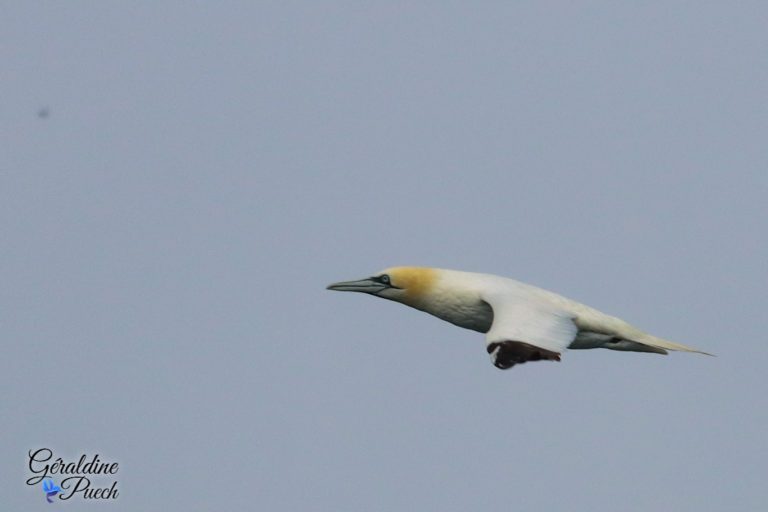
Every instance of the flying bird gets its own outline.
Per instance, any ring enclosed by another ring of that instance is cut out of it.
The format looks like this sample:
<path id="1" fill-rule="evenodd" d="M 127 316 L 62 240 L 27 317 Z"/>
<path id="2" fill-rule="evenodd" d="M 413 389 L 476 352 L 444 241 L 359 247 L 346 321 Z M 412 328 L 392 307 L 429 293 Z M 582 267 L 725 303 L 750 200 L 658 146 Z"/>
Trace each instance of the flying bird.
<path id="1" fill-rule="evenodd" d="M 328 290 L 361 292 L 402 303 L 464 328 L 485 333 L 486 348 L 493 364 L 500 369 L 508 369 L 517 364 L 542 360 L 560 361 L 563 350 L 604 348 L 613 350 L 665 354 L 670 350 L 708 354 L 699 350 L 650 335 L 617 318 L 549 291 L 511 279 L 493 275 L 424 267 L 393 267 L 360 280 L 334 283 L 328 286 Z"/>

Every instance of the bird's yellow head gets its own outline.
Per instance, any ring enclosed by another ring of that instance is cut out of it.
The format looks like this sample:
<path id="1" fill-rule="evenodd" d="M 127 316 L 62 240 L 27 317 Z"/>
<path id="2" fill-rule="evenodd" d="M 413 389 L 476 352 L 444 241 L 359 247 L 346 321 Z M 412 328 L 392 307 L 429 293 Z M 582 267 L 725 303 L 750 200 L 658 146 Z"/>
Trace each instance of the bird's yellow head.
<path id="1" fill-rule="evenodd" d="M 354 281 L 340 282 L 329 285 L 326 289 L 341 291 L 353 291 L 366 293 L 417 307 L 427 297 L 434 287 L 438 273 L 436 269 L 424 267 L 392 267 L 379 272 L 368 278 Z"/>

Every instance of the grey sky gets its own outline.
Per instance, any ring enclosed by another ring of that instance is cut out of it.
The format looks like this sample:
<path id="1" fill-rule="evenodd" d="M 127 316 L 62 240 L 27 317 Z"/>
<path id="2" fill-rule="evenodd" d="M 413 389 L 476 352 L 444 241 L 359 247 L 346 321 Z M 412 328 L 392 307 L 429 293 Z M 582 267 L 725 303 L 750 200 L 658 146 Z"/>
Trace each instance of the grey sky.
<path id="1" fill-rule="evenodd" d="M 94 452 L 119 463 L 120 499 L 114 503 L 58 502 L 56 508 L 165 511 L 256 510 L 379 511 L 407 510 L 690 511 L 760 510 L 768 504 L 765 304 L 767 299 L 768 9 L 763 2 L 715 3 L 486 2 L 189 3 L 9 2 L 0 18 L 0 249 L 0 332 L 3 338 L 0 467 L 3 510 L 51 510 L 39 489 L 27 486 L 26 451 L 45 445 L 66 458 Z M 329 282 L 360 277 L 394 264 L 417 264 L 503 274 L 556 291 L 633 322 L 651 333 L 719 354 L 717 358 L 677 353 L 668 357 L 603 351 L 567 352 L 562 363 L 536 363 L 502 372 L 491 366 L 480 336 L 393 303 L 323 290 Z"/>

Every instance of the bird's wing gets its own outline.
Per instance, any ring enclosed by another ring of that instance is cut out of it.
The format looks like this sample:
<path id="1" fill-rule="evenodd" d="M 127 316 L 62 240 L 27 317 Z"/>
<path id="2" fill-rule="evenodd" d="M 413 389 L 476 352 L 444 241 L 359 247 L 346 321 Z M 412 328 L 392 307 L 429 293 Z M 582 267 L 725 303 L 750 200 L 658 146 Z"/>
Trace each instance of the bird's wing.
<path id="1" fill-rule="evenodd" d="M 495 366 L 504 369 L 509 368 L 515 364 L 544 359 L 559 360 L 559 356 L 574 340 L 578 331 L 573 314 L 537 298 L 508 292 L 487 293 L 483 298 L 493 309 L 493 323 L 486 335 L 487 349 Z"/>

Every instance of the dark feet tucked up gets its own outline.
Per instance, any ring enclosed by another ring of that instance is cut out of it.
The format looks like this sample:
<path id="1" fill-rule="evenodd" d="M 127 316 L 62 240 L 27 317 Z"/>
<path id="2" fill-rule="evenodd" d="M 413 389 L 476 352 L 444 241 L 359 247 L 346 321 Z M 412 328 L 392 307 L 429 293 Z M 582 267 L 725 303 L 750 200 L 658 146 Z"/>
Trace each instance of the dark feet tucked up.
<path id="1" fill-rule="evenodd" d="M 487 350 L 495 367 L 502 369 L 508 369 L 512 367 L 516 364 L 520 364 L 532 361 L 547 360 L 560 361 L 560 354 L 556 352 L 551 351 L 522 342 L 514 341 L 505 341 L 501 342 L 495 342 L 488 345 Z"/>

